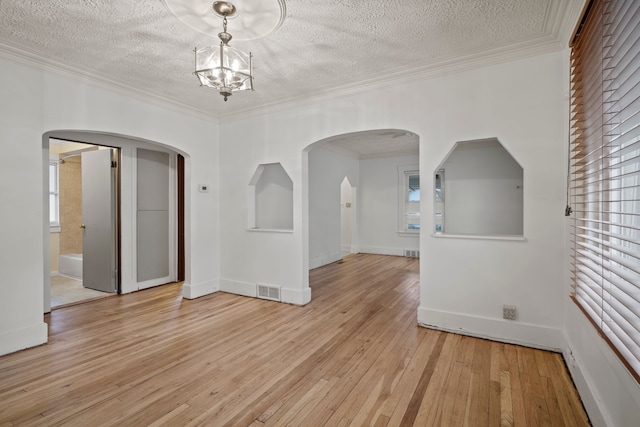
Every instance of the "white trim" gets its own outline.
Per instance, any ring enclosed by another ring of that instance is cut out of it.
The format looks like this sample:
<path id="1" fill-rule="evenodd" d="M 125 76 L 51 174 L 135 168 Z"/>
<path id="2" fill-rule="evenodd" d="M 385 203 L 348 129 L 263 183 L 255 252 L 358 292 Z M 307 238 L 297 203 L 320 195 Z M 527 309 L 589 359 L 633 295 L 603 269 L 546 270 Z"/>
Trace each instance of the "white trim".
<path id="1" fill-rule="evenodd" d="M 528 241 L 524 236 L 498 235 L 464 235 L 454 234 L 438 233 L 435 233 L 430 236 L 436 238 L 461 239 L 484 240 L 516 241 Z"/>
<path id="2" fill-rule="evenodd" d="M 308 304 L 311 300 L 311 288 L 307 287 L 301 290 L 297 289 L 286 288 L 282 287 L 281 290 L 281 302 L 301 306 Z"/>
<path id="3" fill-rule="evenodd" d="M 455 333 L 535 348 L 557 352 L 561 352 L 568 346 L 565 337 L 561 329 L 515 321 L 462 314 L 432 309 L 421 306 L 418 309 L 418 322 L 420 326 Z"/>
<path id="4" fill-rule="evenodd" d="M 309 260 L 309 270 L 313 269 L 336 262 L 342 259 L 343 254 L 342 250 L 340 252 L 336 252 L 318 257 L 313 258 Z M 351 247 L 349 245 L 349 253 Z M 342 249 L 345 251 L 348 249 Z"/>
<path id="5" fill-rule="evenodd" d="M 373 247 L 369 246 L 359 247 L 358 253 L 371 254 L 383 255 L 398 256 L 404 256 L 404 249 L 400 248 Z"/>
<path id="6" fill-rule="evenodd" d="M 399 237 L 420 237 L 420 230 L 406 230 L 404 231 L 396 231 L 396 235 L 397 233 Z"/>
<path id="7" fill-rule="evenodd" d="M 188 299 L 194 299 L 214 293 L 220 290 L 220 282 L 216 280 L 211 281 L 203 282 L 195 284 L 184 283 L 181 290 L 183 298 Z"/>
<path id="8" fill-rule="evenodd" d="M 148 103 L 200 118 L 204 120 L 218 120 L 215 114 L 180 102 L 176 100 L 163 97 L 154 92 L 147 91 L 113 80 L 108 76 L 99 74 L 91 70 L 81 69 L 61 63 L 56 59 L 48 57 L 41 52 L 30 52 L 27 48 L 12 46 L 5 43 L 0 43 L 0 57 L 42 70 L 50 72 L 76 80 L 86 81 L 97 87 L 118 93 Z"/>
<path id="9" fill-rule="evenodd" d="M 48 326 L 46 322 L 42 322 L 37 324 L 15 330 L 12 330 L 0 333 L 0 356 L 39 345 L 44 344 L 48 341 Z"/>
<path id="10" fill-rule="evenodd" d="M 397 166 L 398 178 L 397 189 L 398 187 L 398 219 L 397 232 L 398 234 L 403 233 L 409 234 L 414 233 L 419 236 L 420 234 L 420 229 L 416 230 L 413 232 L 406 228 L 407 214 L 406 203 L 408 202 L 407 198 L 408 184 L 408 175 L 416 175 L 420 176 L 420 169 L 418 164 L 411 164 L 409 165 L 401 165 Z M 423 195 L 421 194 L 420 201 L 417 203 L 422 204 Z"/>
<path id="11" fill-rule="evenodd" d="M 237 295 L 256 298 L 257 296 L 256 283 L 235 281 L 226 279 L 220 279 L 220 290 Z M 311 301 L 311 288 L 307 287 L 303 290 L 281 287 L 281 303 L 285 303 L 302 306 L 305 305 Z"/>
<path id="12" fill-rule="evenodd" d="M 585 409 L 593 426 L 612 426 L 614 425 L 604 406 L 602 404 L 602 400 L 597 394 L 597 388 L 593 386 L 591 379 L 583 371 L 581 365 L 570 345 L 564 349 L 562 354 L 569 372 Z"/>
<path id="13" fill-rule="evenodd" d="M 250 297 L 257 297 L 257 289 L 255 283 L 243 282 L 221 279 L 220 282 L 220 289 L 221 291 L 243 296 Z"/>
<path id="14" fill-rule="evenodd" d="M 489 52 L 480 52 L 412 69 L 402 70 L 376 77 L 353 84 L 317 92 L 312 95 L 304 95 L 232 111 L 228 113 L 223 113 L 216 116 L 220 121 L 229 121 L 245 119 L 249 116 L 257 116 L 320 102 L 344 96 L 355 95 L 367 92 L 379 91 L 418 80 L 426 80 L 446 76 L 453 74 L 492 66 L 554 52 L 562 51 L 567 43 L 548 36 L 543 41 L 535 43 L 525 41 L 505 48 L 499 48 Z"/>
<path id="15" fill-rule="evenodd" d="M 292 233 L 295 231 L 292 229 L 276 229 L 256 228 L 247 228 L 247 231 L 254 232 L 258 232 L 279 233 Z"/>
<path id="16" fill-rule="evenodd" d="M 94 85 L 139 99 L 210 120 L 232 120 L 274 111 L 274 109 L 286 109 L 305 104 L 342 96 L 384 89 L 406 82 L 439 77 L 558 51 L 565 49 L 573 31 L 575 23 L 581 14 L 583 2 L 573 1 L 567 3 L 562 14 L 547 12 L 559 18 L 547 24 L 546 35 L 534 40 L 528 40 L 487 51 L 474 52 L 467 55 L 451 58 L 438 62 L 379 75 L 358 83 L 316 92 L 273 102 L 217 114 L 184 104 L 179 101 L 162 97 L 157 94 L 113 80 L 109 77 L 87 69 L 80 69 L 61 63 L 56 59 L 40 52 L 30 51 L 23 46 L 14 46 L 0 42 L 0 56 L 24 64 L 73 78 L 87 81 Z M 554 3 L 549 7 L 562 7 Z"/>

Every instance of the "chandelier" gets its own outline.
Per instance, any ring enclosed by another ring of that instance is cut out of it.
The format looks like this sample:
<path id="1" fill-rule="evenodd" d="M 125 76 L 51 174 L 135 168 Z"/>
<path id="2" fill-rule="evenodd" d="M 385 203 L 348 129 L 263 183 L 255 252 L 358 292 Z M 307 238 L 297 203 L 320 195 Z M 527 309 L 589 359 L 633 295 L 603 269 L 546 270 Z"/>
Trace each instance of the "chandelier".
<path id="1" fill-rule="evenodd" d="M 199 80 L 201 85 L 216 89 L 223 96 L 225 102 L 234 91 L 253 90 L 252 61 L 252 53 L 247 54 L 228 45 L 233 36 L 227 32 L 227 18 L 236 17 L 237 9 L 232 3 L 225 1 L 214 1 L 212 5 L 213 12 L 223 19 L 223 31 L 218 34 L 221 44 L 208 46 L 200 49 L 194 49 L 195 55 L 195 73 Z"/>

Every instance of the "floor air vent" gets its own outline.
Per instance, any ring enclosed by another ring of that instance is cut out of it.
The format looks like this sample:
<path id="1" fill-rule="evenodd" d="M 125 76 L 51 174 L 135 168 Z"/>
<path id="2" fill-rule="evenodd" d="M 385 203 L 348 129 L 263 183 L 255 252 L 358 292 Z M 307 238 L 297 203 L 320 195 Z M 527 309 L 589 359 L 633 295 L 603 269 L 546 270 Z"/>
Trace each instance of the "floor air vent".
<path id="1" fill-rule="evenodd" d="M 280 287 L 258 284 L 257 287 L 257 297 L 262 299 L 266 299 L 276 301 L 281 301 Z"/>
<path id="2" fill-rule="evenodd" d="M 420 251 L 418 250 L 404 250 L 404 255 L 405 257 L 416 258 L 420 258 Z"/>

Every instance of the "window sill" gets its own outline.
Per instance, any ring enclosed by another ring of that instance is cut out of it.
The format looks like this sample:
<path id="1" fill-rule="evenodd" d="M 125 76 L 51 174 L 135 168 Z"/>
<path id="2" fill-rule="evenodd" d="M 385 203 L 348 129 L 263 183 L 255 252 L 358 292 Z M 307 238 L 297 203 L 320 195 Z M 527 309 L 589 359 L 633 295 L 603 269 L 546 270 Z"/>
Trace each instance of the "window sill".
<path id="1" fill-rule="evenodd" d="M 484 240 L 488 240 L 511 241 L 528 241 L 524 236 L 502 235 L 493 235 L 495 236 L 487 235 L 459 235 L 455 234 L 435 233 L 430 236 L 437 238 L 454 239 L 461 239 Z"/>
<path id="2" fill-rule="evenodd" d="M 247 231 L 254 232 L 259 232 L 278 233 L 293 233 L 293 229 L 275 229 L 255 228 L 248 228 Z"/>
<path id="3" fill-rule="evenodd" d="M 396 232 L 399 236 L 404 237 L 411 236 L 415 237 L 419 237 L 420 235 L 420 230 L 415 230 L 417 231 L 398 231 Z"/>
<path id="4" fill-rule="evenodd" d="M 61 226 L 57 225 L 59 226 L 50 226 L 50 233 L 60 233 L 61 231 Z"/>

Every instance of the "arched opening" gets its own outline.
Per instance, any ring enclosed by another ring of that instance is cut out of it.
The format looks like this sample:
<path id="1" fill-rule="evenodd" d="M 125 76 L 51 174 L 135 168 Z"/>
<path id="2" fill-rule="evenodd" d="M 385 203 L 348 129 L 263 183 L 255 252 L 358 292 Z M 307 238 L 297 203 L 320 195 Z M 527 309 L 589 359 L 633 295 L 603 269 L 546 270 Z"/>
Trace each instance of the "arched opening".
<path id="1" fill-rule="evenodd" d="M 189 159 L 186 154 L 168 145 L 123 135 L 88 131 L 58 130 L 45 133 L 42 142 L 44 178 L 44 266 L 51 265 L 50 212 L 49 176 L 47 172 L 51 160 L 50 139 L 90 145 L 95 148 L 108 147 L 115 149 L 119 153 L 110 166 L 117 168 L 117 210 L 116 214 L 117 250 L 115 266 L 111 272 L 117 279 L 117 289 L 119 293 L 126 293 L 174 281 L 188 279 L 190 274 L 189 265 L 185 260 L 186 248 L 189 244 L 188 223 L 184 219 L 189 210 L 186 194 L 189 187 L 185 180 L 189 175 Z M 44 313 L 51 310 L 51 269 L 45 267 L 43 274 L 44 292 Z M 86 148 L 80 148 L 78 154 Z"/>
<path id="2" fill-rule="evenodd" d="M 303 230 L 307 252 L 307 271 L 339 260 L 348 253 L 362 253 L 419 257 L 420 239 L 419 221 L 410 230 L 399 229 L 405 204 L 403 196 L 405 183 L 399 171 L 404 170 L 419 171 L 419 139 L 417 135 L 406 130 L 390 129 L 381 129 L 337 135 L 311 144 L 305 148 L 303 155 Z M 419 219 L 419 211 L 413 215 Z"/>

